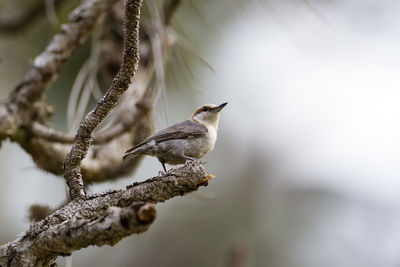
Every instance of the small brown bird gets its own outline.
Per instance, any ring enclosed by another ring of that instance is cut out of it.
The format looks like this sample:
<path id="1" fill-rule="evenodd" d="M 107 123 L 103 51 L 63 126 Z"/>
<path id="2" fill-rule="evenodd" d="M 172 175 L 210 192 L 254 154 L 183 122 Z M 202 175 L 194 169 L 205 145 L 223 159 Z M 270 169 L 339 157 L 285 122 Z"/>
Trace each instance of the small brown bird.
<path id="1" fill-rule="evenodd" d="M 220 112 L 228 103 L 224 103 L 219 106 L 212 104 L 205 105 L 197 109 L 193 114 L 190 119 L 175 124 L 165 129 L 159 131 L 152 135 L 142 142 L 125 152 L 123 159 L 124 160 L 141 155 L 147 155 L 157 157 L 163 167 L 164 171 L 166 171 L 165 163 L 175 165 L 184 163 L 188 160 L 194 160 L 202 158 L 206 154 L 213 150 L 217 138 L 217 134 Z"/>

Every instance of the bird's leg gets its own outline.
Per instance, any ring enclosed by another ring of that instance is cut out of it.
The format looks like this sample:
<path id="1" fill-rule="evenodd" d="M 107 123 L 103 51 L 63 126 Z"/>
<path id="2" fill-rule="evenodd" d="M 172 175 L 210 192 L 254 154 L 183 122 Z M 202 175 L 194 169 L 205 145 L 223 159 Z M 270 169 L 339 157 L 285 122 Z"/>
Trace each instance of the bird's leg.
<path id="1" fill-rule="evenodd" d="M 165 165 L 165 161 L 162 159 L 158 158 L 159 161 L 162 165 L 165 173 L 166 172 L 167 172 Z"/>

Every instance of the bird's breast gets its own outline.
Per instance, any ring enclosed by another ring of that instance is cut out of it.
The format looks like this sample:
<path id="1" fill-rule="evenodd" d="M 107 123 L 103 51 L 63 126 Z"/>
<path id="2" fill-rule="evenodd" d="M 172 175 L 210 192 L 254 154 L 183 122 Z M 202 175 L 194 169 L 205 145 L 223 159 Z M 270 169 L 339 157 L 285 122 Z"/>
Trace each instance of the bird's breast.
<path id="1" fill-rule="evenodd" d="M 215 143 L 217 139 L 217 129 L 214 127 L 208 127 L 208 136 L 207 140 L 208 138 L 209 151 L 212 151 L 214 149 Z"/>

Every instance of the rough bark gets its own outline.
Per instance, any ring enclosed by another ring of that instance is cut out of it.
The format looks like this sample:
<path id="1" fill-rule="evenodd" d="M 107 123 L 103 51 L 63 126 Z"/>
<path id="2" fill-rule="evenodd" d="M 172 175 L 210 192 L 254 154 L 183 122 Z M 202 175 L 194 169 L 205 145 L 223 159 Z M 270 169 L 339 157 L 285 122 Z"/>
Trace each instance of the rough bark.
<path id="1" fill-rule="evenodd" d="M 213 176 L 205 174 L 204 167 L 200 161 L 188 161 L 183 167 L 171 170 L 163 174 L 140 183 L 135 183 L 129 186 L 124 190 L 115 190 L 99 194 L 89 195 L 85 200 L 81 199 L 70 202 L 41 221 L 32 224 L 29 230 L 21 234 L 19 238 L 0 247 L 0 266 L 50 266 L 58 256 L 70 255 L 73 251 L 92 245 L 99 246 L 116 244 L 121 239 L 134 233 L 139 233 L 147 230 L 155 217 L 155 208 L 152 204 L 163 202 L 175 196 L 182 196 L 196 190 L 201 186 L 205 186 Z"/>
<path id="2" fill-rule="evenodd" d="M 50 266 L 59 255 L 63 256 L 70 255 L 73 251 L 93 245 L 102 246 L 107 244 L 112 246 L 125 237 L 135 233 L 140 233 L 146 231 L 154 220 L 156 214 L 156 210 L 154 204 L 134 203 L 125 208 L 110 207 L 100 216 L 96 218 L 84 219 L 74 218 L 55 225 L 47 225 L 38 232 L 33 234 L 29 232 L 25 233 L 16 240 L 0 247 L 0 266 Z"/>

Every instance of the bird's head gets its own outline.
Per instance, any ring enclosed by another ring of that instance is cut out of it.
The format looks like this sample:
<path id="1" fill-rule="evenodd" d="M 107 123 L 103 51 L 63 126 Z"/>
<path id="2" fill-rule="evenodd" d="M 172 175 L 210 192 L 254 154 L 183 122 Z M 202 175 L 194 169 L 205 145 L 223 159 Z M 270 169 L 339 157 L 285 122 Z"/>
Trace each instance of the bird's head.
<path id="1" fill-rule="evenodd" d="M 193 114 L 191 118 L 193 120 L 206 126 L 214 126 L 214 127 L 218 126 L 220 112 L 227 104 L 227 102 L 220 105 L 208 104 L 202 106 L 197 109 Z"/>

